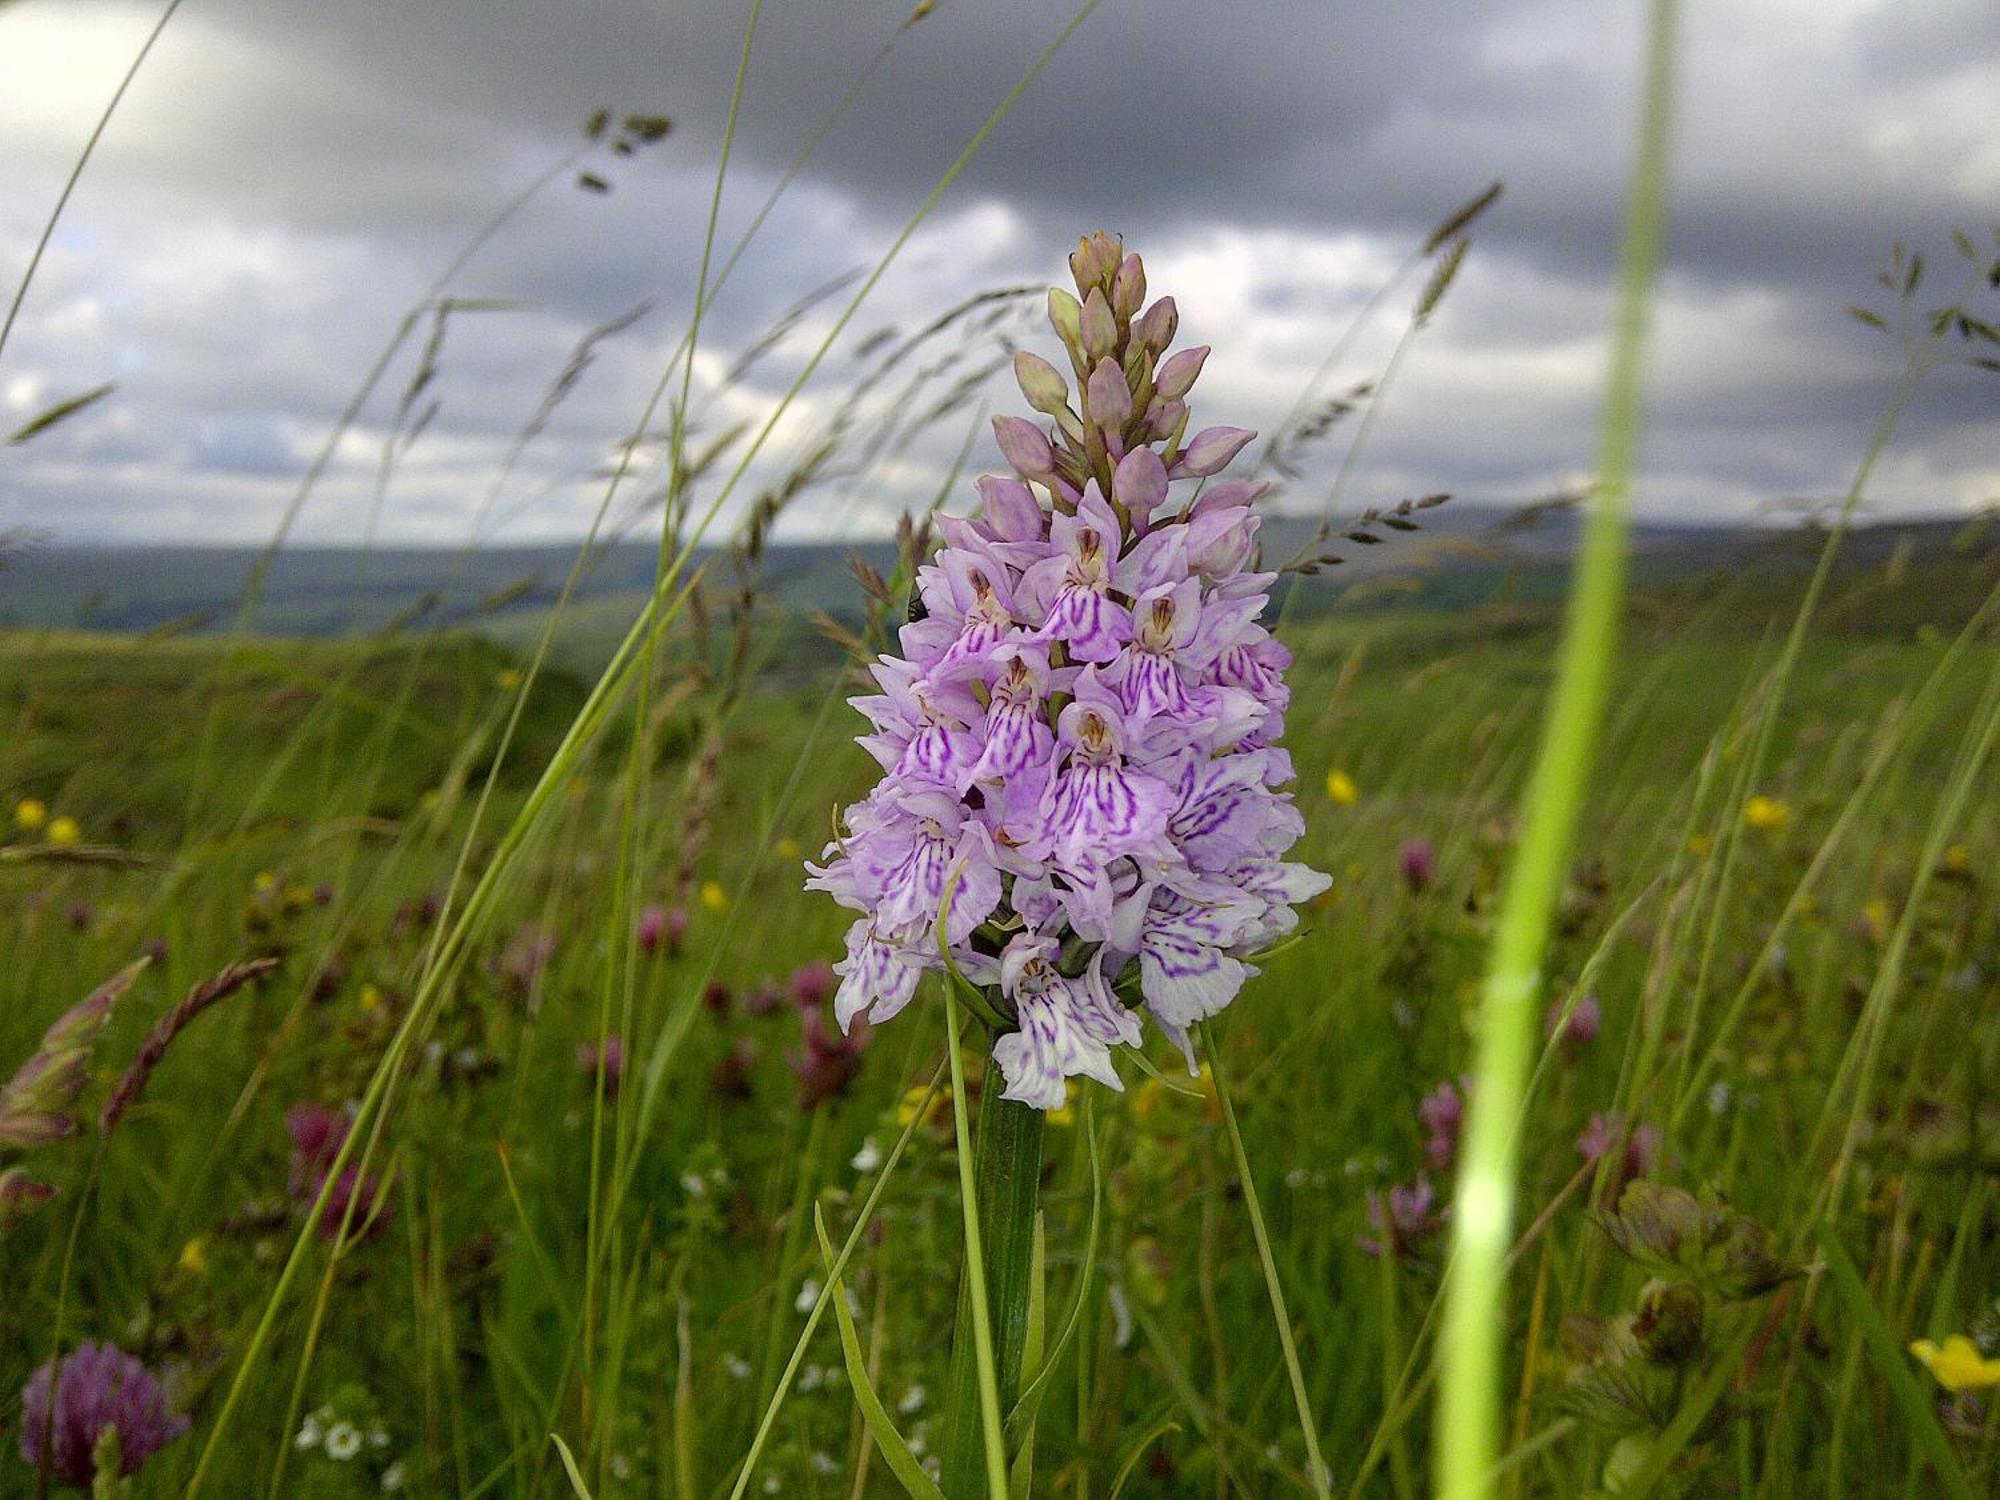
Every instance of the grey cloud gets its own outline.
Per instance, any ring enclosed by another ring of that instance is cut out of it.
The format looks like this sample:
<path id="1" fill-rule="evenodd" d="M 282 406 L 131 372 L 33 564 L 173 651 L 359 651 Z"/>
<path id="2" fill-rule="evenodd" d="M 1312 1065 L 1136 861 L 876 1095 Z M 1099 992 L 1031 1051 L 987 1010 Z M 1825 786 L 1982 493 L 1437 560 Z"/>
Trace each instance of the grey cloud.
<path id="1" fill-rule="evenodd" d="M 444 411 L 391 494 L 390 533 L 440 536 L 476 508 L 500 452 L 587 327 L 644 299 L 655 312 L 612 346 L 528 457 L 510 495 L 554 487 L 529 526 L 580 527 L 597 493 L 580 481 L 630 422 L 686 319 L 744 6 L 437 0 L 418 6 L 210 0 L 175 21 L 88 174 L 14 344 L 0 358 L 0 420 L 40 396 L 120 377 L 119 407 L 0 461 L 8 467 L 0 524 L 49 517 L 73 537 L 175 530 L 257 536 L 402 312 L 487 215 L 575 144 L 591 107 L 669 112 L 678 129 L 656 149 L 599 163 L 615 190 L 599 198 L 558 180 L 479 255 L 453 290 L 521 299 L 524 309 L 456 323 L 438 387 Z M 1480 226 L 1472 264 L 1385 410 L 1356 491 L 1405 482 L 1520 495 L 1588 464 L 1605 305 L 1627 168 L 1640 8 L 1574 0 L 1512 0 L 1495 5 L 1107 0 L 995 136 L 855 327 L 913 326 L 977 286 L 1054 276 L 1077 229 L 1107 224 L 1159 263 L 1196 268 L 1180 291 L 1190 336 L 1259 353 L 1261 365 L 1219 352 L 1204 392 L 1217 420 L 1273 422 L 1378 277 L 1448 208 L 1497 175 L 1509 194 Z M 1772 493 L 1833 487 L 1895 370 L 1895 354 L 1841 318 L 1894 235 L 1935 241 L 2000 197 L 2000 163 L 1980 124 L 2000 107 L 2000 45 L 1976 0 L 1931 5 L 1707 7 L 1690 11 L 1669 278 L 1661 303 L 1651 460 L 1678 504 L 1726 510 Z M 1000 94 L 1070 13 L 1055 0 L 980 6 L 960 0 L 910 30 L 781 206 L 704 322 L 711 348 L 738 349 L 805 290 L 876 256 Z M 908 13 L 902 0 L 765 7 L 723 219 L 726 246 L 836 99 Z M 1976 382 L 1948 377 L 1929 393 L 1906 439 L 1931 459 L 1900 471 L 1966 493 L 1991 468 L 1992 400 Z M 17 264 L 89 118 L 81 107 L 25 124 L 0 165 L 0 264 Z M 112 59 L 137 42 L 151 9 L 22 0 L 0 10 L 0 55 L 11 24 L 85 24 Z M 338 537 L 365 509 L 371 466 L 359 453 L 342 462 L 301 533 Z M 748 397 L 768 406 L 804 354 L 803 332 L 754 375 Z M 360 453 L 383 432 L 407 358 L 363 417 Z M 1392 312 L 1340 380 L 1374 372 L 1400 315 Z M 923 492 L 907 475 L 860 499 L 878 508 Z M 937 433 L 913 455 L 941 466 L 958 436 Z"/>

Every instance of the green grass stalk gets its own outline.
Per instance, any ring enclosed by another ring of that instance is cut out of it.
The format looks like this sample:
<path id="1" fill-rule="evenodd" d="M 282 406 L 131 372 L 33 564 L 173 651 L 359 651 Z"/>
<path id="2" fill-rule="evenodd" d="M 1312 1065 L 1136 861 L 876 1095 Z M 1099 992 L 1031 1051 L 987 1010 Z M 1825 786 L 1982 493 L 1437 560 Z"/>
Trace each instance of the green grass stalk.
<path id="1" fill-rule="evenodd" d="M 1614 654 L 1623 595 L 1629 492 L 1641 423 L 1643 353 L 1664 222 L 1677 6 L 1670 0 L 1652 0 L 1637 160 L 1627 216 L 1597 487 L 1579 554 L 1553 694 L 1529 793 L 1521 845 L 1509 873 L 1482 998 L 1476 1059 L 1452 1223 L 1452 1260 L 1445 1291 L 1434 1474 L 1440 1500 L 1480 1500 L 1492 1494 L 1504 1402 L 1501 1350 L 1505 1335 L 1506 1257 L 1517 1192 L 1517 1118 L 1529 1071 L 1544 950 L 1590 774 Z"/>

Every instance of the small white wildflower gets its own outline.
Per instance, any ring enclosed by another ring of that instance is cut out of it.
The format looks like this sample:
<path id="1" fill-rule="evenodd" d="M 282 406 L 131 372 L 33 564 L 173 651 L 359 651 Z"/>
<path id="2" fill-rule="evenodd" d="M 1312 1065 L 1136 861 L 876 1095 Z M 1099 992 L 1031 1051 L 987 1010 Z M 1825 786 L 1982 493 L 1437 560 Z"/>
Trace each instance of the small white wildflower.
<path id="1" fill-rule="evenodd" d="M 725 1354 L 723 1362 L 725 1370 L 733 1379 L 740 1381 L 747 1380 L 752 1372 L 749 1362 L 733 1352 Z"/>
<path id="2" fill-rule="evenodd" d="M 327 1430 L 325 1438 L 325 1450 L 329 1458 L 339 1462 L 345 1462 L 355 1457 L 362 1447 L 363 1439 L 361 1432 L 351 1423 L 341 1420 Z"/>
<path id="3" fill-rule="evenodd" d="M 935 1480 L 941 1478 L 942 1468 L 942 1458 L 933 1454 L 922 1457 L 921 1466 L 929 1477 Z"/>
<path id="4" fill-rule="evenodd" d="M 1727 1112 L 1732 1102 L 1732 1091 L 1729 1083 L 1725 1080 L 1718 1080 L 1708 1089 L 1707 1102 L 1710 1113 L 1718 1116 Z"/>
<path id="5" fill-rule="evenodd" d="M 779 1477 L 775 1474 L 767 1476 L 762 1488 L 765 1494 L 772 1495 L 780 1493 L 782 1486 Z"/>
<path id="6" fill-rule="evenodd" d="M 922 1383 L 911 1385 L 898 1403 L 898 1413 L 907 1416 L 912 1415 L 921 1410 L 927 1399 L 927 1389 Z"/>
<path id="7" fill-rule="evenodd" d="M 324 1438 L 323 1428 L 316 1414 L 307 1414 L 294 1440 L 295 1448 L 305 1450 L 318 1446 Z"/>
<path id="8" fill-rule="evenodd" d="M 884 1154 L 875 1139 L 871 1136 L 864 1139 L 862 1146 L 851 1160 L 851 1165 L 854 1171 L 861 1174 L 870 1174 L 879 1169 L 884 1159 Z"/>
<path id="9" fill-rule="evenodd" d="M 815 1472 L 824 1476 L 830 1476 L 839 1472 L 839 1464 L 830 1454 L 816 1450 L 811 1454 L 809 1462 Z"/>
<path id="10" fill-rule="evenodd" d="M 708 1189 L 708 1185 L 705 1179 L 699 1174 L 690 1172 L 683 1175 L 680 1180 L 681 1185 L 686 1193 L 693 1197 L 700 1198 L 706 1196 Z"/>
<path id="11" fill-rule="evenodd" d="M 1288 1187 L 1296 1191 L 1306 1186 L 1309 1179 L 1307 1171 L 1303 1168 L 1294 1168 L 1286 1174 L 1285 1181 Z"/>
<path id="12" fill-rule="evenodd" d="M 808 1278 L 802 1284 L 794 1303 L 795 1310 L 801 1313 L 809 1313 L 817 1302 L 821 1292 L 821 1285 L 817 1280 Z"/>
<path id="13" fill-rule="evenodd" d="M 801 1394 L 809 1394 L 820 1389 L 825 1382 L 826 1374 L 824 1368 L 817 1365 L 809 1365 L 801 1372 L 796 1388 Z"/>
<path id="14" fill-rule="evenodd" d="M 406 1482 L 406 1470 L 403 1460 L 397 1460 L 388 1466 L 382 1473 L 380 1479 L 380 1489 L 386 1493 L 393 1493 L 401 1490 Z"/>
<path id="15" fill-rule="evenodd" d="M 634 1467 L 629 1457 L 615 1452 L 611 1457 L 609 1466 L 612 1477 L 622 1482 L 630 1479 L 634 1472 Z"/>
<path id="16" fill-rule="evenodd" d="M 390 1442 L 390 1436 L 386 1429 L 378 1425 L 371 1429 L 368 1435 L 369 1444 L 372 1448 L 379 1450 L 387 1448 Z"/>

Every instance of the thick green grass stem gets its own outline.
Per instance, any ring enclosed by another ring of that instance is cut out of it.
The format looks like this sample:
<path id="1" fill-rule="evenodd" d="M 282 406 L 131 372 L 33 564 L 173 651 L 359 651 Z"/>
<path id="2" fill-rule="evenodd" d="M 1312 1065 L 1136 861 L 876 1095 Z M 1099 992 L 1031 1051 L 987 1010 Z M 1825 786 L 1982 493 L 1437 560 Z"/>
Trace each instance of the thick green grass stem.
<path id="1" fill-rule="evenodd" d="M 1521 843 L 1509 873 L 1482 995 L 1476 1059 L 1452 1221 L 1452 1249 L 1441 1338 L 1440 1396 L 1436 1414 L 1435 1489 L 1441 1500 L 1482 1500 L 1493 1493 L 1505 1394 L 1500 1355 L 1506 1334 L 1506 1256 L 1514 1213 L 1519 1149 L 1516 1122 L 1534 1048 L 1543 956 L 1592 765 L 1614 655 L 1623 594 L 1630 485 L 1640 428 L 1643 354 L 1665 212 L 1676 10 L 1673 0 L 1652 0 L 1635 175 L 1628 207 L 1595 494 L 1578 557 L 1552 698 L 1528 793 Z"/>
<path id="2" fill-rule="evenodd" d="M 1044 1122 L 1043 1112 L 989 1092 L 982 1098 L 977 1143 L 972 1138 L 961 1049 L 958 1004 L 948 993 L 945 999 L 964 1240 L 959 1303 L 944 1415 L 941 1486 L 946 1495 L 972 1497 L 984 1486 L 992 1500 L 1006 1500 L 1009 1491 L 1002 1415 L 1018 1384 L 1026 1333 Z"/>

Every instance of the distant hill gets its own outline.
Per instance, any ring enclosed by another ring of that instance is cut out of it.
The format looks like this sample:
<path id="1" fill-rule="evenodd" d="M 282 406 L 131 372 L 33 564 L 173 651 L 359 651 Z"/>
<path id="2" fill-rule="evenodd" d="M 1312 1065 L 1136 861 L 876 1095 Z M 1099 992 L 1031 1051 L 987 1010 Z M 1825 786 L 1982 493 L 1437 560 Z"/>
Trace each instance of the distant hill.
<path id="1" fill-rule="evenodd" d="M 317 638 L 370 634 L 399 623 L 466 627 L 514 643 L 531 634 L 556 598 L 577 557 L 574 544 L 473 550 L 297 547 L 272 558 L 249 627 L 256 634 Z M 197 634 L 234 630 L 261 549 L 162 546 L 28 547 L 0 555 L 0 626 Z M 1559 511 L 1526 521 L 1515 513 L 1450 504 L 1422 514 L 1420 533 L 1375 529 L 1381 544 L 1333 541 L 1343 560 L 1305 584 L 1309 605 L 1345 592 L 1353 605 L 1411 595 L 1436 603 L 1488 597 L 1503 587 L 1526 599 L 1557 594 L 1578 527 L 1574 514 Z M 1814 533 L 1648 524 L 1634 533 L 1639 578 L 1660 582 L 1738 565 L 1806 567 L 1819 547 Z M 762 598 L 790 613 L 852 615 L 861 597 L 848 563 L 854 554 L 884 570 L 894 561 L 893 548 L 883 543 L 769 546 L 755 574 Z M 605 549 L 586 568 L 571 606 L 580 621 L 627 621 L 654 577 L 656 554 L 651 544 L 627 543 Z M 1851 564 L 1941 555 L 1963 544 L 1964 523 L 1923 522 L 1873 526 L 1856 532 L 1845 548 Z M 1276 567 L 1313 540 L 1314 525 L 1297 518 L 1273 517 L 1264 528 L 1265 566 Z M 700 558 L 720 580 L 735 581 L 734 564 L 725 552 L 707 552 Z M 1379 591 L 1343 586 L 1392 577 L 1400 581 Z"/>

